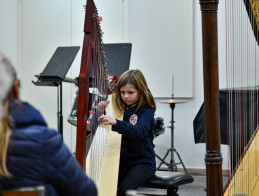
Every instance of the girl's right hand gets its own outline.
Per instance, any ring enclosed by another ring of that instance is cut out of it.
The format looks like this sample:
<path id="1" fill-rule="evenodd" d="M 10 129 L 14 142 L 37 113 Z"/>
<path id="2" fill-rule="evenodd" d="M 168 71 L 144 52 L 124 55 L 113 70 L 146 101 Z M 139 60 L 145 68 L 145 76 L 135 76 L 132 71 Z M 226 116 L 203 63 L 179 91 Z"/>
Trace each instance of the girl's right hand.
<path id="1" fill-rule="evenodd" d="M 116 119 L 111 117 L 107 115 L 103 115 L 99 117 L 98 120 L 98 121 L 102 121 L 105 125 L 113 125 L 111 126 L 116 125 L 117 122 Z"/>

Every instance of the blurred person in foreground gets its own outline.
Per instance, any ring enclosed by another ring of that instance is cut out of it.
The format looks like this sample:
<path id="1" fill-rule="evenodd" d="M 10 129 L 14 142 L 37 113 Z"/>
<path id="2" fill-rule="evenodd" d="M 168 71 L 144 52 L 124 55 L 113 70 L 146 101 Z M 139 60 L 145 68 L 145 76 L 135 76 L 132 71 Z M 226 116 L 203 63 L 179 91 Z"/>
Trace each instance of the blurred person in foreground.
<path id="1" fill-rule="evenodd" d="M 16 72 L 10 61 L 1 53 L 0 54 L 0 139 L 0 187 L 5 190 L 28 187 L 45 186 L 45 196 L 97 196 L 97 190 L 94 183 L 85 173 L 63 142 L 61 135 L 54 130 L 49 128 L 46 123 L 40 112 L 27 102 L 24 102 L 19 99 L 19 83 L 16 76 Z"/>

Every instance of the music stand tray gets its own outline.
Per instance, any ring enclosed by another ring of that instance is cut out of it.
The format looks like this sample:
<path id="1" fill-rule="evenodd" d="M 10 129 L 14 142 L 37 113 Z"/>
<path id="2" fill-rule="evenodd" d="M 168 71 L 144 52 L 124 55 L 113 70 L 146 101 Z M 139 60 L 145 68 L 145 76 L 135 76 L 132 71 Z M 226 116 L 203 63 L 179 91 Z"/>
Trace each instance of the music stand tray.
<path id="1" fill-rule="evenodd" d="M 71 47 L 58 47 L 51 58 L 47 65 L 41 74 L 35 76 L 39 79 L 38 80 L 37 82 L 31 81 L 37 86 L 58 86 L 62 82 L 66 75 L 69 69 L 77 54 L 80 47 L 78 46 L 73 46 Z"/>

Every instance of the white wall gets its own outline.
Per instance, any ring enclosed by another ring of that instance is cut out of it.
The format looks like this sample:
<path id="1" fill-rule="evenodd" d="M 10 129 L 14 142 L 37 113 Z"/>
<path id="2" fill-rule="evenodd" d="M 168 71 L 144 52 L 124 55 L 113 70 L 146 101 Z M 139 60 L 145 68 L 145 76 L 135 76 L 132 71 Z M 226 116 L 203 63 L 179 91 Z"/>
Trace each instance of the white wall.
<path id="1" fill-rule="evenodd" d="M 84 11 L 82 5 L 86 1 L 58 0 L 48 0 L 44 1 L 38 0 L 21 0 L 17 1 L 13 0 L 0 0 L 0 49 L 5 52 L 18 67 L 18 74 L 22 80 L 22 98 L 29 101 L 39 109 L 46 119 L 50 127 L 57 128 L 57 108 L 57 92 L 55 87 L 36 87 L 30 82 L 37 79 L 33 76 L 41 72 L 58 46 L 82 45 L 84 16 Z M 201 18 L 199 1 L 193 1 L 193 59 L 190 60 L 193 62 L 193 98 L 183 99 L 187 103 L 177 104 L 174 112 L 175 128 L 174 138 L 175 146 L 187 168 L 195 168 L 200 169 L 205 168 L 204 160 L 205 156 L 205 144 L 194 144 L 193 125 L 193 121 L 203 101 L 203 74 L 202 59 Z M 104 41 L 108 43 L 121 42 L 128 42 L 130 39 L 129 30 L 127 25 L 129 20 L 127 7 L 129 2 L 126 0 L 115 0 L 111 3 L 106 1 L 96 0 L 97 7 L 100 7 L 99 11 L 99 15 L 103 17 L 102 25 L 104 33 Z M 64 133 L 65 141 L 73 153 L 75 148 L 75 128 L 70 125 L 66 120 L 73 103 L 73 97 L 77 87 L 70 84 L 64 84 L 64 101 L 63 105 L 64 125 Z M 170 149 L 170 129 L 166 128 L 165 133 L 156 138 L 155 137 L 156 151 L 162 157 L 169 147 Z M 156 116 L 164 118 L 165 127 L 170 126 L 171 116 L 171 110 L 168 104 L 159 103 L 162 99 L 156 99 L 157 103 L 157 109 Z M 79 73 L 81 50 L 80 50 L 67 76 L 72 77 L 76 77 Z M 223 69 L 224 63 L 224 44 L 219 44 L 219 54 L 220 76 Z M 116 15 L 121 15 L 120 19 L 109 13 L 103 8 L 110 5 L 120 11 Z M 223 41 L 224 30 L 220 24 L 219 27 L 219 42 Z M 219 19 L 221 19 L 223 3 L 220 0 L 219 9 Z M 224 160 L 226 160 L 226 149 L 223 145 L 222 150 Z M 223 168 L 227 168 L 226 162 L 224 161 Z M 224 86 L 224 81 L 220 80 L 220 84 Z M 52 27 L 50 21 L 57 25 Z M 110 21 L 117 19 L 114 23 Z M 107 33 L 107 39 L 105 31 L 112 33 Z M 16 18 L 18 21 L 16 27 Z M 57 5 L 59 9 L 55 9 Z"/>
<path id="2" fill-rule="evenodd" d="M 193 0 L 187 0 L 176 1 L 168 0 L 158 1 L 156 0 L 129 0 L 129 40 L 132 44 L 131 68 L 137 68 L 142 70 L 144 74 L 150 89 L 154 97 L 165 98 L 171 97 L 173 93 L 175 97 L 193 97 L 193 87 L 192 83 L 193 79 L 193 64 L 192 60 L 193 56 L 193 25 L 192 21 L 193 11 Z"/>
<path id="3" fill-rule="evenodd" d="M 17 29 L 16 22 L 16 0 L 0 0 L 0 47 L 0 51 L 9 57 L 14 64 L 17 65 L 17 51 L 16 53 L 17 47 L 17 42 L 16 31 L 17 33 L 16 27 Z"/>

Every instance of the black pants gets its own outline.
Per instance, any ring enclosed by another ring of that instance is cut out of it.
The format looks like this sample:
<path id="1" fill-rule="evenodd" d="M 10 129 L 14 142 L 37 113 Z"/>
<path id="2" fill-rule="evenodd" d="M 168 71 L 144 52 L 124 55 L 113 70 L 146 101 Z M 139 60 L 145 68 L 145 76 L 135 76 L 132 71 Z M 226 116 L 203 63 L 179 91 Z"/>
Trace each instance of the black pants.
<path id="1" fill-rule="evenodd" d="M 118 196 L 125 196 L 127 190 L 135 190 L 149 179 L 155 174 L 155 171 L 148 167 L 144 165 L 137 165 L 131 168 L 127 171 L 120 169 L 119 175 L 118 190 Z"/>

